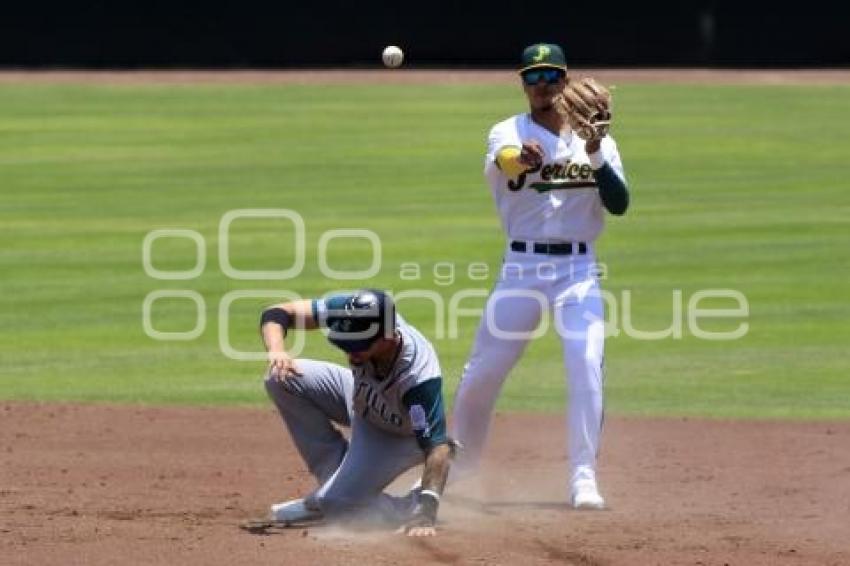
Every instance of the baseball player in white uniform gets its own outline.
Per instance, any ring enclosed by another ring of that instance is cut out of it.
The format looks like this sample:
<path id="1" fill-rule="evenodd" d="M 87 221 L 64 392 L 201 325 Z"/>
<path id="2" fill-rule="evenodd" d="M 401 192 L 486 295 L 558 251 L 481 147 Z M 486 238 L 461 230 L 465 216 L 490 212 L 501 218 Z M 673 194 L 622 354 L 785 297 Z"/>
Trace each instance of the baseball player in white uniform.
<path id="1" fill-rule="evenodd" d="M 321 299 L 288 302 L 265 309 L 261 319 L 261 329 L 270 362 L 265 385 L 308 468 L 320 486 L 306 497 L 271 505 L 271 521 L 283 526 L 306 521 L 353 518 L 384 521 L 401 525 L 410 536 L 434 536 L 437 511 L 454 447 L 446 435 L 440 364 L 431 343 L 397 314 L 391 297 L 380 290 L 368 289 Z M 329 341 L 346 353 L 350 368 L 320 361 L 292 358 L 285 350 L 284 339 L 289 329 L 327 329 Z M 404 471 L 424 463 L 420 487 L 403 497 L 393 497 L 382 490 Z M 338 426 L 351 427 L 350 442 L 338 431 Z"/>
<path id="2" fill-rule="evenodd" d="M 603 416 L 603 372 L 604 310 L 600 295 L 594 244 L 603 228 L 606 212 L 622 216 L 628 205 L 628 193 L 623 168 L 615 141 L 609 136 L 588 143 L 577 137 L 553 107 L 553 98 L 565 88 L 567 68 L 562 48 L 552 44 L 536 44 L 524 49 L 520 72 L 530 111 L 497 123 L 489 133 L 484 170 L 508 240 L 502 271 L 489 300 L 457 392 L 453 414 L 454 437 L 464 447 L 455 466 L 462 475 L 477 468 L 488 432 L 492 411 L 504 381 L 524 350 L 532 332 L 538 327 L 544 307 L 550 310 L 561 339 L 569 392 L 568 449 L 572 470 L 569 487 L 571 504 L 578 509 L 600 509 L 605 505 L 596 483 L 596 466 Z"/>

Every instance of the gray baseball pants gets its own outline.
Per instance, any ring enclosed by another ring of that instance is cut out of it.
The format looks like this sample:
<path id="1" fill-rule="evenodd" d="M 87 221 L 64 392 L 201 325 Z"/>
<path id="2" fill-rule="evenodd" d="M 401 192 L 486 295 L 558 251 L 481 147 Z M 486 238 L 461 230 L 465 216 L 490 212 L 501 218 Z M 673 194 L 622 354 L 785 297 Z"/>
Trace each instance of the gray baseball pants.
<path id="1" fill-rule="evenodd" d="M 279 381 L 266 377 L 265 385 L 310 473 L 317 479 L 319 486 L 305 501 L 308 506 L 321 511 L 326 518 L 352 518 L 400 523 L 409 517 L 415 503 L 414 496 L 396 497 L 383 493 L 384 489 L 403 472 L 424 462 L 424 454 L 413 437 L 395 435 L 377 427 L 353 413 L 354 380 L 350 369 L 331 363 L 300 358 L 296 363 L 303 375 Z M 346 440 L 336 426 L 351 427 L 350 441 Z"/>

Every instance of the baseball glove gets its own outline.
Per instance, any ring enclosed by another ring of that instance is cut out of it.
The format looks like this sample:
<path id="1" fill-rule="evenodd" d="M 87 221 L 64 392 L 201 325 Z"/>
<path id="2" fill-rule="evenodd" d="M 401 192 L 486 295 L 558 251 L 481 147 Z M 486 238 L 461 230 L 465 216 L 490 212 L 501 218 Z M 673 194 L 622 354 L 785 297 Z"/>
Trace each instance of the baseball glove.
<path id="1" fill-rule="evenodd" d="M 586 77 L 578 80 L 569 80 L 563 92 L 558 95 L 554 101 L 556 111 L 565 116 L 569 124 L 579 137 L 586 141 L 595 141 L 605 137 L 609 131 L 612 117 L 611 108 L 611 94 L 606 88 L 590 77 Z"/>

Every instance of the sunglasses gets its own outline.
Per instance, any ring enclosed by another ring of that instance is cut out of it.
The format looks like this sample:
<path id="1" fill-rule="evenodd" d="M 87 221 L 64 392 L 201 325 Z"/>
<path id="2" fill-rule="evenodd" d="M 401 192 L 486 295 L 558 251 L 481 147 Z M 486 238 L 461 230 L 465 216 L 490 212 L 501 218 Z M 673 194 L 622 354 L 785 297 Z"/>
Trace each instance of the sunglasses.
<path id="1" fill-rule="evenodd" d="M 536 85 L 542 79 L 548 84 L 555 84 L 566 76 L 566 74 L 562 69 L 546 68 L 541 69 L 535 69 L 526 71 L 521 74 L 523 80 L 526 85 L 531 86 Z"/>

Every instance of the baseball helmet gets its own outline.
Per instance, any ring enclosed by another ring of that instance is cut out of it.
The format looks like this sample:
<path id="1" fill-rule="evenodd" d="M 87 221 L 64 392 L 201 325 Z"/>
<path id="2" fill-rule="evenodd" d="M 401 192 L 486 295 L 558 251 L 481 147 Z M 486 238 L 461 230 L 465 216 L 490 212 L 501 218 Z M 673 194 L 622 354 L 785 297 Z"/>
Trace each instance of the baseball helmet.
<path id="1" fill-rule="evenodd" d="M 328 313 L 327 324 L 329 331 L 327 336 L 329 341 L 342 350 L 349 353 L 367 351 L 379 338 L 390 338 L 394 335 L 396 327 L 396 315 L 395 304 L 391 297 L 382 291 L 374 289 L 364 289 L 356 292 L 349 297 L 341 308 Z"/>

